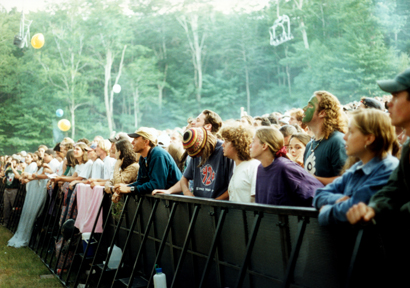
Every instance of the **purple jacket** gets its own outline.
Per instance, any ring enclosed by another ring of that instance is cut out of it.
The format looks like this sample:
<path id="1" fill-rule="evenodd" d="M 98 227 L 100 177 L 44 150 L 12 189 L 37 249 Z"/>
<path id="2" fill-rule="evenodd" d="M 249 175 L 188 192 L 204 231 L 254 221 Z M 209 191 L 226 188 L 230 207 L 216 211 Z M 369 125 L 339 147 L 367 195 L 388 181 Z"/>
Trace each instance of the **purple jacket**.
<path id="1" fill-rule="evenodd" d="M 278 157 L 269 166 L 265 167 L 259 165 L 257 173 L 255 203 L 290 206 L 299 206 L 312 207 L 312 200 L 315 194 L 316 189 L 324 187 L 323 184 L 305 170 L 299 165 L 284 157 Z"/>

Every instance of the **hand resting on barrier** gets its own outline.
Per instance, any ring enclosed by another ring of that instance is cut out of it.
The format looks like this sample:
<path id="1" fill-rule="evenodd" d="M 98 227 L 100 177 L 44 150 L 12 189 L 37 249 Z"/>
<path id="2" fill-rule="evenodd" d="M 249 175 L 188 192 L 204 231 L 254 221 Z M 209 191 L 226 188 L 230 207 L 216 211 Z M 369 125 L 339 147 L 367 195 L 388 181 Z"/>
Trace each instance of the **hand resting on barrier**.
<path id="1" fill-rule="evenodd" d="M 168 190 L 155 189 L 154 191 L 153 189 L 152 195 L 159 194 L 173 194 Z"/>
<path id="2" fill-rule="evenodd" d="M 372 220 L 375 216 L 375 210 L 372 208 L 361 202 L 356 205 L 354 205 L 350 208 L 346 214 L 346 216 L 348 220 L 351 224 L 355 224 L 361 221 L 368 222 Z"/>
<path id="3" fill-rule="evenodd" d="M 120 193 L 129 193 L 131 192 L 131 188 L 126 184 L 121 183 L 119 184 L 114 185 L 114 188 L 115 192 L 119 194 Z"/>
<path id="4" fill-rule="evenodd" d="M 121 198 L 121 194 L 115 193 L 114 193 L 111 200 L 113 201 L 111 202 L 118 203 Z"/>

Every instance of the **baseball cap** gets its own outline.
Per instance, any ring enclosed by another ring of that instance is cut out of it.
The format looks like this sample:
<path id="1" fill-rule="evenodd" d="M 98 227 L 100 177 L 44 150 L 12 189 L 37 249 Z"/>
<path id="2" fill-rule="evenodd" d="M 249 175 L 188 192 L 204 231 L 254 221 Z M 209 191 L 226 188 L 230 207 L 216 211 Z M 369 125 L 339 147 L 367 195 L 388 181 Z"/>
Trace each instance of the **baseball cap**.
<path id="1" fill-rule="evenodd" d="M 157 145 L 157 138 L 154 129 L 145 127 L 141 127 L 133 133 L 127 135 L 132 138 L 137 138 L 141 136 L 142 137 L 146 139 L 151 141 L 153 144 Z"/>
<path id="2" fill-rule="evenodd" d="M 407 90 L 410 88 L 410 68 L 408 69 L 398 75 L 392 80 L 381 80 L 377 81 L 378 87 L 379 85 L 380 89 L 386 92 L 393 93 L 402 91 Z"/>
<path id="3" fill-rule="evenodd" d="M 86 147 L 85 150 L 89 151 L 94 150 L 97 148 L 97 143 L 93 142 L 92 143 L 91 145 Z"/>

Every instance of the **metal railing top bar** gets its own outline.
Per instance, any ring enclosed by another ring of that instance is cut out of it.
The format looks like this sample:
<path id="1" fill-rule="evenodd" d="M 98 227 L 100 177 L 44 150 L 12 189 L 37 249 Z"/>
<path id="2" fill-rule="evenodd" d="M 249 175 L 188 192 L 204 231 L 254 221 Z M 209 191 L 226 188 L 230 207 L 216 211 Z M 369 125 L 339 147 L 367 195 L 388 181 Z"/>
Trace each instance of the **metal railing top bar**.
<path id="1" fill-rule="evenodd" d="M 160 198 L 166 200 L 174 201 L 204 205 L 216 207 L 223 207 L 231 209 L 235 209 L 251 211 L 260 212 L 271 214 L 276 214 L 297 216 L 301 216 L 313 218 L 318 218 L 318 211 L 314 208 L 306 207 L 284 206 L 277 206 L 264 204 L 250 203 L 243 203 L 235 202 L 224 200 L 217 200 L 208 198 L 192 197 L 174 194 L 173 195 L 165 194 L 157 194 L 155 195 L 143 195 L 149 197 Z"/>

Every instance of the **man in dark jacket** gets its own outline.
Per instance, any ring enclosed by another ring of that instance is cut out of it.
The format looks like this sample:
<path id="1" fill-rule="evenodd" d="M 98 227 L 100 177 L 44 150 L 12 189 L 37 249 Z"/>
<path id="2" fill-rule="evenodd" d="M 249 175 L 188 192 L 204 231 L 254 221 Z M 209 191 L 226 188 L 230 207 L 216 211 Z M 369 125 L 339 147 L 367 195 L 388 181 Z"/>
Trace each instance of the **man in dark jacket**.
<path id="1" fill-rule="evenodd" d="M 151 192 L 156 189 L 170 188 L 179 181 L 182 175 L 175 162 L 169 153 L 162 148 L 157 146 L 157 141 L 155 130 L 148 128 L 140 128 L 134 133 L 127 135 L 133 139 L 134 152 L 142 154 L 139 160 L 139 168 L 137 180 L 136 182 L 129 184 L 116 184 L 114 188 L 117 193 L 123 193 L 146 194 Z"/>
<path id="2" fill-rule="evenodd" d="M 377 228 L 382 237 L 384 253 L 387 257 L 381 261 L 386 264 L 382 275 L 386 275 L 389 287 L 400 287 L 408 281 L 407 277 L 410 266 L 409 262 L 404 260 L 410 257 L 408 225 L 410 218 L 410 142 L 408 139 L 402 146 L 401 158 L 399 165 L 393 172 L 390 177 L 387 184 L 371 198 L 369 204 L 360 203 L 350 208 L 346 215 L 349 222 L 353 224 L 360 222 L 367 222 L 377 220 Z M 392 99 L 388 104 L 388 109 L 390 114 L 392 125 L 405 129 L 407 136 L 410 136 L 410 69 L 407 69 L 392 80 L 378 81 L 377 83 L 382 90 L 392 94 Z M 380 279 L 376 279 L 381 283 Z"/>
<path id="3" fill-rule="evenodd" d="M 391 215 L 400 213 L 406 215 L 410 215 L 410 160 L 409 156 L 410 150 L 409 139 L 403 146 L 399 165 L 391 175 L 386 186 L 384 187 L 371 198 L 369 205 L 362 203 L 355 205 L 348 211 L 347 216 L 350 223 L 354 224 L 360 221 L 369 221 L 376 217 L 380 217 L 384 215 Z M 393 97 L 388 106 L 390 114 L 392 125 L 405 129 L 407 136 L 410 136 L 410 70 L 409 68 L 392 80 L 378 81 L 379 87 L 384 91 L 391 93 Z"/>

